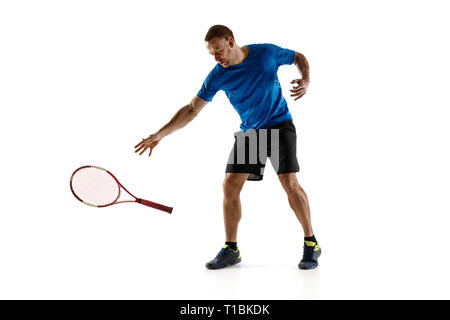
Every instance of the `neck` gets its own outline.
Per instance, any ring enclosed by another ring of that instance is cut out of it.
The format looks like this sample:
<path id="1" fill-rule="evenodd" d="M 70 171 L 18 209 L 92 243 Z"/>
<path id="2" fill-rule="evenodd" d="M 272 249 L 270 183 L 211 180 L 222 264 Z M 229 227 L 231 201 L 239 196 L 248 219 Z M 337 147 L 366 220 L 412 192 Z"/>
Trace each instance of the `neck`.
<path id="1" fill-rule="evenodd" d="M 249 51 L 248 47 L 244 46 L 245 47 L 236 47 L 236 58 L 233 64 L 234 65 L 242 63 L 248 56 L 249 52 Z"/>

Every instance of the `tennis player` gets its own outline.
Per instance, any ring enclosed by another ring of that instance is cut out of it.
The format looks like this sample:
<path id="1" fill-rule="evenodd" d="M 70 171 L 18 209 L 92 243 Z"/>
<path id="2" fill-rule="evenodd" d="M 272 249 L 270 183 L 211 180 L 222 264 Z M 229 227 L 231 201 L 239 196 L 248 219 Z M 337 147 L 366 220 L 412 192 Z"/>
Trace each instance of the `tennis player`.
<path id="1" fill-rule="evenodd" d="M 304 230 L 303 256 L 298 265 L 300 269 L 313 269 L 317 267 L 321 249 L 313 232 L 307 195 L 298 182 L 296 175 L 299 169 L 296 153 L 296 130 L 277 76 L 278 66 L 295 64 L 302 77 L 292 81 L 291 97 L 296 101 L 306 93 L 309 83 L 309 65 L 305 56 L 297 52 L 271 44 L 252 44 L 241 47 L 237 45 L 232 31 L 224 25 L 215 25 L 210 28 L 205 37 L 207 49 L 217 62 L 215 66 L 206 78 L 200 90 L 190 103 L 179 110 L 168 123 L 135 146 L 136 151 L 141 155 L 149 148 L 149 157 L 154 149 L 163 138 L 191 122 L 215 95 L 219 90 L 223 90 L 242 121 L 239 132 L 235 133 L 235 142 L 227 163 L 223 185 L 224 197 L 223 206 L 225 233 L 225 244 L 215 258 L 206 264 L 207 269 L 219 269 L 241 262 L 241 256 L 237 244 L 237 234 L 241 213 L 240 192 L 246 180 L 261 181 L 263 176 L 266 159 L 268 156 L 288 197 L 289 204 Z"/>

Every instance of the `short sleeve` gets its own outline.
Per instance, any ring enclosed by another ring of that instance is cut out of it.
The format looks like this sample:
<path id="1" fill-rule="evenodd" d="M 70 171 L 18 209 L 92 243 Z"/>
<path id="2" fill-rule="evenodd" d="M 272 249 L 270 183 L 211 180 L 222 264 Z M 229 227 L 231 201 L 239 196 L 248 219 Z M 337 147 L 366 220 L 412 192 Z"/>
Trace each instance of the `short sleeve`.
<path id="1" fill-rule="evenodd" d="M 215 95 L 220 89 L 220 77 L 219 79 L 217 64 L 216 66 L 209 74 L 204 81 L 201 88 L 197 94 L 197 96 L 204 100 L 208 102 L 212 101 L 212 100 Z"/>
<path id="2" fill-rule="evenodd" d="M 293 63 L 295 58 L 295 51 L 288 49 L 282 48 L 278 46 L 274 45 L 270 45 L 273 51 L 274 57 L 275 60 L 278 65 L 289 65 Z"/>

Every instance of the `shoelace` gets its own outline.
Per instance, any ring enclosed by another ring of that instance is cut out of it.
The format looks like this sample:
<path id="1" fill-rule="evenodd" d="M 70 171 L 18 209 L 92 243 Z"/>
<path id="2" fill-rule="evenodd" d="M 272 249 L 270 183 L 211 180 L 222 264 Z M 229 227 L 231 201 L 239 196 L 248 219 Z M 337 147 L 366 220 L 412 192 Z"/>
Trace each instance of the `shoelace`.
<path id="1" fill-rule="evenodd" d="M 224 254 L 225 256 L 226 250 L 227 252 L 226 248 L 222 248 L 218 254 L 217 253 L 216 259 L 221 258 Z"/>

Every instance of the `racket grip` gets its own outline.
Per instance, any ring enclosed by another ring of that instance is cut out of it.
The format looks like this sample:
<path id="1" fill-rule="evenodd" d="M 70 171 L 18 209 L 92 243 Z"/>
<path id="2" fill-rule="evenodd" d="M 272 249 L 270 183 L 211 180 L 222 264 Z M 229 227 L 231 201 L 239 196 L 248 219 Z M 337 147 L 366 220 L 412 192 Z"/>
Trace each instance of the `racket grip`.
<path id="1" fill-rule="evenodd" d="M 168 207 L 151 201 L 143 199 L 138 198 L 137 201 L 139 203 L 143 205 L 147 206 L 169 213 L 169 214 L 172 213 L 173 208 L 172 207 Z"/>

